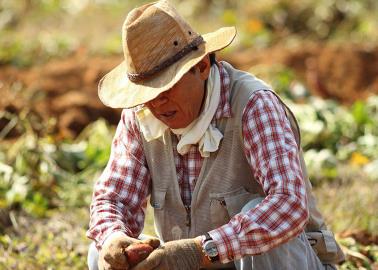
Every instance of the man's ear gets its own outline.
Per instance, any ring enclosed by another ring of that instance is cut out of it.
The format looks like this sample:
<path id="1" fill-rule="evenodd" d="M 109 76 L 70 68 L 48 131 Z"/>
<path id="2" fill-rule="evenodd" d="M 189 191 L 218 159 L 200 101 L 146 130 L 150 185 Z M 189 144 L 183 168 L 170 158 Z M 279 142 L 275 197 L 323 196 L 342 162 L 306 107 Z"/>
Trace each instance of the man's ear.
<path id="1" fill-rule="evenodd" d="M 211 66 L 210 62 L 210 58 L 209 55 L 207 55 L 197 64 L 198 70 L 199 70 L 201 79 L 205 81 L 206 79 L 207 81 L 210 72 Z"/>

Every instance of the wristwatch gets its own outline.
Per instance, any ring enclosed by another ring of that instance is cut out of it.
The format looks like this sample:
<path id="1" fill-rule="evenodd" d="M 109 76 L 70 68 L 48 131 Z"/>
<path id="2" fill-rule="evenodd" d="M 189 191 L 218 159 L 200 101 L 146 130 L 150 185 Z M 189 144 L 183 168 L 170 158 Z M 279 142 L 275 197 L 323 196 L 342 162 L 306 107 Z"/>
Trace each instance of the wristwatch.
<path id="1" fill-rule="evenodd" d="M 219 255 L 215 241 L 212 239 L 209 233 L 206 233 L 205 235 L 205 239 L 203 243 L 203 252 L 204 252 L 206 257 L 212 262 L 216 262 L 219 261 Z"/>

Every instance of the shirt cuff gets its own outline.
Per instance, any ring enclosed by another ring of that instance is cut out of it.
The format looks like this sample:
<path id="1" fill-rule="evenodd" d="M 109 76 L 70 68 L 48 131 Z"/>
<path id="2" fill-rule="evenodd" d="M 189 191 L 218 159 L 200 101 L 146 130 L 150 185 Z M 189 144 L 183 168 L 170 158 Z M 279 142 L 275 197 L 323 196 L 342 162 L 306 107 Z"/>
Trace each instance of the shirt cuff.
<path id="1" fill-rule="evenodd" d="M 240 243 L 236 233 L 233 228 L 230 224 L 226 224 L 221 227 L 211 231 L 209 233 L 212 238 L 215 242 L 217 246 L 219 257 L 221 263 L 227 263 L 241 258 Z"/>

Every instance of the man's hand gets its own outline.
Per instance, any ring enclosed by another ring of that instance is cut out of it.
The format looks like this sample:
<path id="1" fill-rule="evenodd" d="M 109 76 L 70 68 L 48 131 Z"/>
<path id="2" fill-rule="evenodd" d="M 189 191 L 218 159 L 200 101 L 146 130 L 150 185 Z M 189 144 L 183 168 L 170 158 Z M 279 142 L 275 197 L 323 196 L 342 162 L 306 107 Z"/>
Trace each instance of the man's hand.
<path id="1" fill-rule="evenodd" d="M 137 239 L 129 237 L 122 233 L 116 233 L 110 236 L 105 242 L 100 252 L 99 257 L 98 266 L 99 270 L 127 270 L 131 268 L 135 262 L 139 262 L 149 255 L 139 249 L 138 251 L 138 246 L 141 247 L 138 243 L 147 244 L 152 247 L 148 252 L 156 248 L 160 245 L 160 241 L 158 239 L 154 238 L 141 241 Z M 141 254 L 142 258 L 139 260 L 134 256 L 140 254 Z M 127 254 L 131 254 L 134 255 L 133 258 L 128 258 Z M 132 249 L 134 245 L 137 249 Z"/>
<path id="2" fill-rule="evenodd" d="M 197 238 L 193 239 L 187 239 L 179 240 L 168 242 L 163 245 L 152 252 L 148 257 L 133 268 L 133 270 L 178 270 L 176 269 L 185 270 L 194 270 L 199 269 L 203 263 L 203 257 L 202 248 L 199 240 Z"/>

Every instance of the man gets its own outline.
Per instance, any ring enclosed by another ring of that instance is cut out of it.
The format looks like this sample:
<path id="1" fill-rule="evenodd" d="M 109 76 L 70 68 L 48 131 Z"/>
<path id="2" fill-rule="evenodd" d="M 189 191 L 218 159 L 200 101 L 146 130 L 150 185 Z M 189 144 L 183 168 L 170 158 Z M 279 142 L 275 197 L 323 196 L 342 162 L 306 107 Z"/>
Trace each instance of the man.
<path id="1" fill-rule="evenodd" d="M 154 209 L 155 227 L 162 244 L 132 269 L 288 269 L 334 269 L 333 264 L 342 260 L 342 254 L 331 233 L 326 230 L 323 220 L 316 207 L 304 166 L 300 145 L 299 129 L 291 112 L 267 84 L 253 76 L 235 69 L 226 62 L 217 63 L 214 53 L 229 45 L 237 34 L 233 27 L 222 28 L 215 32 L 200 36 L 193 30 L 167 1 L 161 1 L 133 9 L 125 20 L 122 31 L 125 60 L 102 79 L 99 85 L 99 97 L 105 105 L 124 109 L 113 142 L 111 156 L 107 166 L 95 187 L 91 209 L 91 221 L 87 236 L 95 241 L 89 250 L 88 265 L 92 269 L 124 269 L 131 269 L 123 250 L 133 243 L 146 242 L 156 247 L 156 239 L 140 240 L 148 196 Z"/>

